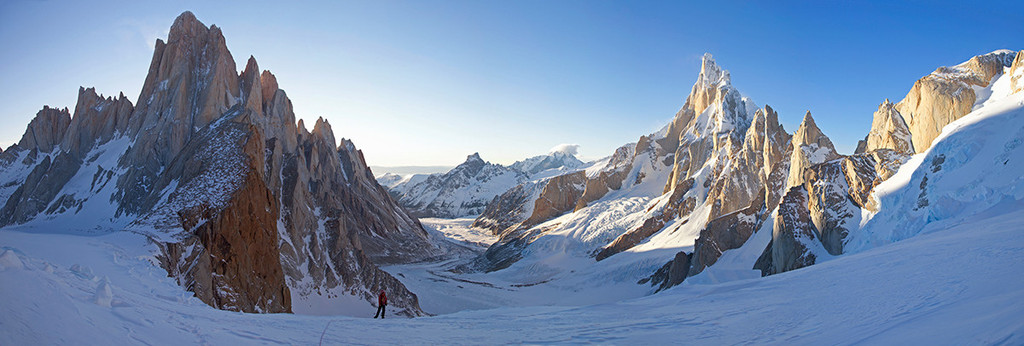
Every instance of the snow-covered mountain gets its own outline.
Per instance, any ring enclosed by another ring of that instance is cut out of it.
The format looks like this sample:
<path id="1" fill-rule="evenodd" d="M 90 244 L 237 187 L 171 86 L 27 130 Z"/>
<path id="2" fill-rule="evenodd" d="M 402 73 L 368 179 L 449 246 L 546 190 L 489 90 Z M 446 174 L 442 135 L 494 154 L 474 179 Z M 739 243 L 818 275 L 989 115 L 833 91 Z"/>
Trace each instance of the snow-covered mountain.
<path id="1" fill-rule="evenodd" d="M 693 276 L 697 282 L 716 282 L 774 274 L 800 268 L 861 249 L 906 238 L 888 235 L 864 240 L 864 233 L 877 234 L 881 228 L 901 235 L 946 217 L 961 219 L 953 210 L 974 198 L 979 212 L 1007 198 L 1017 201 L 1020 175 L 1009 168 L 989 177 L 980 166 L 949 174 L 959 176 L 981 174 L 970 183 L 974 197 L 943 195 L 941 206 L 936 206 L 929 185 L 946 166 L 909 173 L 923 155 L 934 155 L 940 167 L 950 154 L 935 153 L 931 139 L 944 139 L 943 134 L 929 135 L 929 126 L 908 124 L 934 124 L 948 133 L 959 129 L 958 121 L 1015 105 L 1018 110 L 1001 112 L 1003 118 L 1020 114 L 1019 87 L 1013 76 L 1022 73 L 1021 53 L 996 51 L 922 78 L 901 103 L 884 102 L 874 116 L 872 129 L 854 155 L 839 155 L 808 112 L 794 134 L 785 131 L 770 106 L 759 107 L 732 87 L 729 75 L 706 54 L 699 77 L 685 103 L 671 123 L 662 130 L 621 148 L 600 166 L 530 185 L 520 185 L 495 199 L 473 225 L 490 229 L 501 237 L 487 252 L 460 270 L 500 271 L 524 281 L 544 281 L 586 271 L 608 272 L 613 267 L 625 272 L 614 280 L 639 280 L 659 290 L 674 286 Z M 885 186 L 902 175 L 920 174 L 915 202 L 886 211 Z M 908 227 L 874 226 L 878 215 L 902 214 L 921 215 Z M 1003 141 L 991 145 L 1008 149 L 1003 155 L 1009 158 L 1024 124 L 1010 124 Z M 984 188 L 986 179 L 1008 182 L 992 190 Z M 597 259 L 584 267 L 564 265 L 568 257 L 574 262 Z M 957 162 L 967 161 L 972 154 L 959 153 Z M 971 149 L 967 139 L 956 143 Z M 960 136 L 987 136 L 980 133 Z M 727 255 L 727 262 L 716 266 Z"/>
<path id="2" fill-rule="evenodd" d="M 575 150 L 554 150 L 548 154 L 536 156 L 516 162 L 508 166 L 486 162 L 476 153 L 468 156 L 466 161 L 447 172 L 427 175 L 420 174 L 405 176 L 384 175 L 377 180 L 389 188 L 392 195 L 415 216 L 453 218 L 479 215 L 493 198 L 517 185 L 531 180 L 542 179 L 582 169 L 586 164 L 575 157 Z"/>
<path id="3" fill-rule="evenodd" d="M 136 106 L 124 97 L 101 97 L 92 89 L 81 89 L 74 113 L 45 107 L 28 126 L 20 142 L 0 154 L 0 224 L 49 229 L 73 233 L 102 233 L 128 230 L 146 236 L 159 247 L 160 264 L 183 287 L 208 304 L 221 309 L 252 312 L 344 313 L 353 301 L 371 301 L 380 287 L 388 289 L 394 310 L 409 316 L 422 315 L 416 296 L 376 264 L 404 263 L 434 256 L 437 250 L 418 221 L 401 208 L 374 179 L 361 153 L 349 139 L 337 142 L 329 123 L 319 118 L 310 130 L 294 115 L 291 102 L 270 71 L 261 71 L 252 56 L 240 75 L 219 27 L 205 25 L 187 11 L 175 19 L 166 41 L 157 39 L 152 62 Z"/>

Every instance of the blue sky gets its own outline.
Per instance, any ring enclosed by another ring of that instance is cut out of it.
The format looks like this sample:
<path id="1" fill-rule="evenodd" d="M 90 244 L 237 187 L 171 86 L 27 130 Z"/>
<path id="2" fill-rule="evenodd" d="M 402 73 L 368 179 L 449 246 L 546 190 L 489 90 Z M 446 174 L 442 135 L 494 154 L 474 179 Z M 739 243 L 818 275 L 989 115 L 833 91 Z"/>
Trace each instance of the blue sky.
<path id="1" fill-rule="evenodd" d="M 1024 2 L 931 1 L 862 3 L 848 2 L 519 1 L 221 2 L 75 2 L 15 0 L 0 3 L 0 137 L 3 147 L 16 142 L 35 113 L 44 105 L 74 108 L 79 86 L 94 86 L 106 96 L 122 92 L 135 102 L 148 69 L 154 40 L 163 38 L 176 15 L 190 9 L 203 23 L 221 26 L 239 70 L 253 54 L 262 68 L 271 70 L 292 99 L 298 116 L 308 122 L 321 115 L 332 123 L 336 137 L 352 138 L 372 165 L 455 165 L 477 150 L 485 160 L 504 163 L 543 153 L 561 143 L 579 144 L 584 158 L 598 158 L 667 124 L 683 102 L 696 78 L 701 54 L 708 51 L 731 73 L 734 85 L 761 106 L 768 103 L 779 112 L 782 124 L 792 133 L 807 109 L 841 152 L 849 153 L 869 129 L 872 113 L 884 99 L 901 100 L 916 80 L 942 65 L 951 65 L 996 49 L 1024 50 Z"/>

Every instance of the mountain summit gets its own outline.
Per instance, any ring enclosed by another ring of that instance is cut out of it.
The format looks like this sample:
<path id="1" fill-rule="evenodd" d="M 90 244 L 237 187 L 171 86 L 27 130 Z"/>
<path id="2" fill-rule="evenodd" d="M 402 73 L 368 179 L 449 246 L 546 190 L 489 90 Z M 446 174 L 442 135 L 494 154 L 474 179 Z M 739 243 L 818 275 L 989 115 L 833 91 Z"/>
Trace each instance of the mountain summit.
<path id="1" fill-rule="evenodd" d="M 5 203 L 0 211 L 0 223 L 61 226 L 71 231 L 129 231 L 144 234 L 159 246 L 161 265 L 184 287 L 215 308 L 251 312 L 292 312 L 354 314 L 345 303 L 353 298 L 371 302 L 379 289 L 387 289 L 395 312 L 410 316 L 422 315 L 416 296 L 376 265 L 418 261 L 435 255 L 438 249 L 428 241 L 426 231 L 375 181 L 360 151 L 346 138 L 338 145 L 329 122 L 318 118 L 310 132 L 294 114 L 291 101 L 270 71 L 261 71 L 253 56 L 239 74 L 220 28 L 202 24 L 190 11 L 175 18 L 166 41 L 157 39 L 152 61 L 136 106 L 123 97 L 105 99 L 90 88 L 81 88 L 74 115 L 45 107 L 30 124 L 20 143 L 0 154 L 0 197 Z"/>

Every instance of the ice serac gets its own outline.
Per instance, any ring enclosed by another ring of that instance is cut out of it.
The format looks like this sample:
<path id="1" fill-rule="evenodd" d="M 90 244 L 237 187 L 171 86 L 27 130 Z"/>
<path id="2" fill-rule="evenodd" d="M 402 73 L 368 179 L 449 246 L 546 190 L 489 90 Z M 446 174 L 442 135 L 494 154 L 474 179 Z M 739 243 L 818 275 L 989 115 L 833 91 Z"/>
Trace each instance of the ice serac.
<path id="1" fill-rule="evenodd" d="M 993 79 L 1004 72 L 1004 67 L 1010 67 L 1015 58 L 1016 53 L 1006 50 L 1000 50 L 987 54 L 976 56 L 963 63 L 950 67 L 942 67 L 917 81 L 903 100 L 898 103 L 895 108 L 906 119 L 912 138 L 915 153 L 920 153 L 929 148 L 944 126 L 969 113 L 978 101 L 978 95 L 974 89 L 988 87 Z"/>
<path id="2" fill-rule="evenodd" d="M 787 189 L 793 186 L 799 185 L 804 182 L 804 171 L 812 165 L 832 160 L 839 157 L 830 139 L 822 133 L 814 121 L 809 110 L 805 115 L 799 127 L 792 137 L 792 156 L 790 162 L 790 169 L 786 186 Z"/>
<path id="3" fill-rule="evenodd" d="M 896 109 L 896 105 L 886 99 L 879 107 L 873 116 L 871 129 L 864 141 L 864 146 L 856 152 L 869 152 L 878 149 L 890 149 L 896 152 L 909 155 L 914 153 L 914 148 L 911 133 L 902 116 Z"/>

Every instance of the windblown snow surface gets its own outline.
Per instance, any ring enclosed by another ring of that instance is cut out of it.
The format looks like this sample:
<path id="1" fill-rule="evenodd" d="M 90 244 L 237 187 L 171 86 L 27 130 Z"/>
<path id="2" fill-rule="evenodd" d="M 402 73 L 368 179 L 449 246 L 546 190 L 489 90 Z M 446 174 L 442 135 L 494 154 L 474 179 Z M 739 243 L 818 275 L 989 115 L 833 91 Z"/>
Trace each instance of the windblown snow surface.
<path id="1" fill-rule="evenodd" d="M 497 272 L 461 274 L 448 271 L 461 255 L 441 262 L 385 267 L 420 297 L 421 306 L 434 317 L 370 319 L 376 309 L 368 304 L 353 317 L 237 313 L 212 309 L 176 284 L 155 261 L 156 248 L 142 235 L 130 232 L 86 232 L 58 224 L 37 222 L 0 229 L 0 345 L 47 344 L 316 344 L 489 344 L 493 343 L 826 344 L 1024 344 L 1024 152 L 1024 93 L 1007 95 L 1001 78 L 980 108 L 946 127 L 929 151 L 916 155 L 874 193 L 881 207 L 877 213 L 863 215 L 860 227 L 850 232 L 848 252 L 806 268 L 762 278 L 749 268 L 771 237 L 763 227 L 742 248 L 726 251 L 717 263 L 681 285 L 656 294 L 631 280 L 650 272 L 637 263 L 662 263 L 680 249 L 660 247 L 657 234 L 641 247 L 596 263 L 576 247 L 616 223 L 585 225 L 547 241 L 514 266 Z M 478 253 L 491 238 L 467 229 L 469 220 L 425 220 L 432 237 L 463 245 L 467 254 Z M 658 200 L 638 197 L 600 204 L 606 210 L 560 217 L 557 222 L 578 222 L 622 210 L 642 210 Z"/>
<path id="2" fill-rule="evenodd" d="M 151 247 L 142 236 L 120 232 L 97 236 L 53 233 L 42 229 L 6 229 L 0 233 L 4 271 L 0 271 L 0 345 L 141 343 L 158 344 L 202 343 L 217 344 L 262 343 L 316 344 L 322 334 L 324 343 L 378 344 L 382 343 L 427 344 L 634 342 L 683 343 L 790 343 L 819 344 L 935 342 L 946 344 L 1024 344 L 1024 261 L 1019 260 L 1024 247 L 1024 210 L 1018 205 L 1013 211 L 926 234 L 776 276 L 705 285 L 685 285 L 651 296 L 617 302 L 581 306 L 559 305 L 556 299 L 548 306 L 511 307 L 459 312 L 428 318 L 373 320 L 373 307 L 365 306 L 365 318 L 247 314 L 216 310 L 192 297 L 156 266 Z M 109 308 L 96 299 L 105 279 L 109 280 L 112 294 Z M 494 287 L 493 294 L 498 299 L 514 296 L 516 292 Z M 10 253 L 24 266 L 23 270 L 9 263 Z M 571 298 L 574 292 L 556 292 Z"/>

